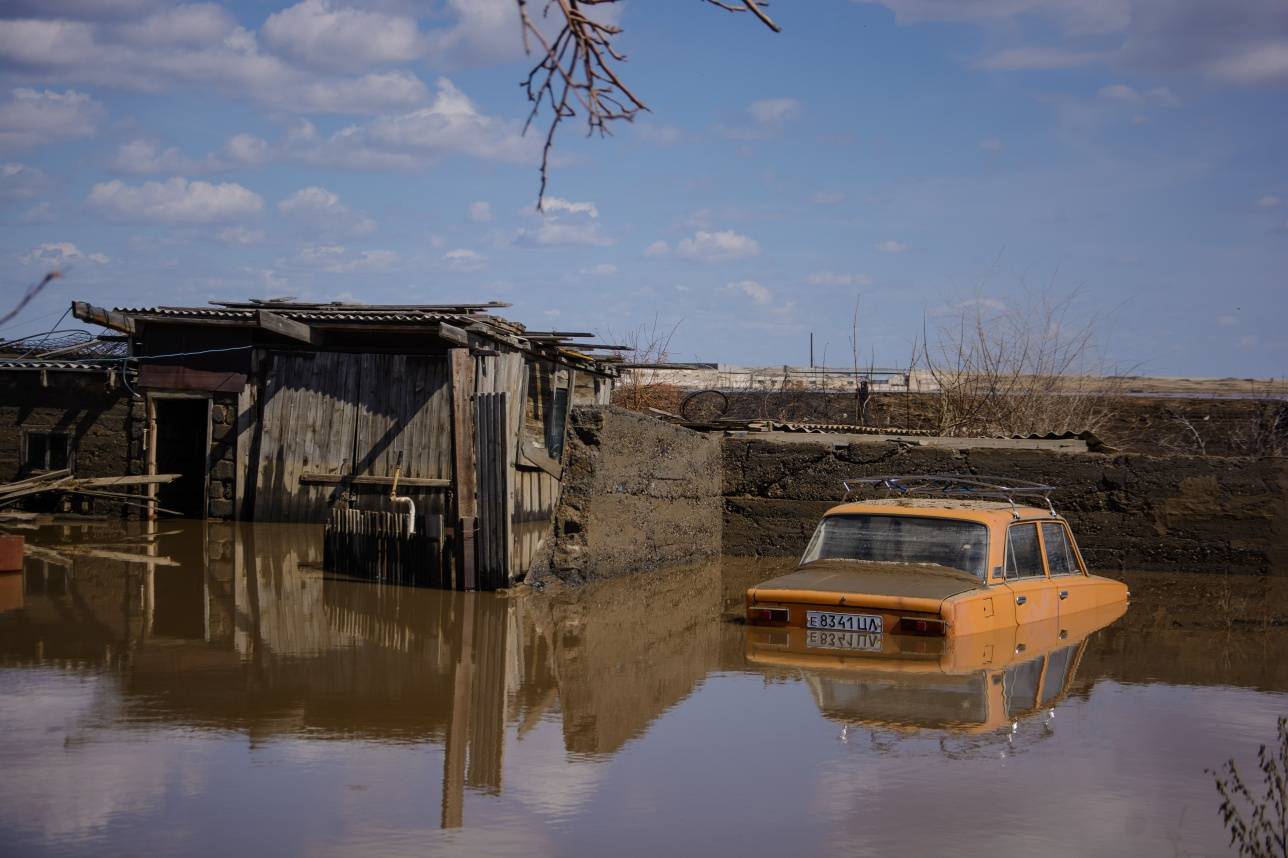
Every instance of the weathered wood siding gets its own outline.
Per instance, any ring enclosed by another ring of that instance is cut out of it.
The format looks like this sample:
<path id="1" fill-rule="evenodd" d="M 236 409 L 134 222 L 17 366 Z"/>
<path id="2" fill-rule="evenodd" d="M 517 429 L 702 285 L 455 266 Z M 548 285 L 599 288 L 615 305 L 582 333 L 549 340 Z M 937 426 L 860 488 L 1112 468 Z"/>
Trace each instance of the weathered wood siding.
<path id="1" fill-rule="evenodd" d="M 259 457 L 254 518 L 263 521 L 321 522 L 325 519 L 330 501 L 339 494 L 340 486 L 300 483 L 303 474 L 391 476 L 399 462 L 404 478 L 450 478 L 451 452 L 445 363 L 441 357 L 408 355 L 270 352 L 259 432 Z M 400 487 L 399 493 L 414 496 L 419 512 L 443 513 L 444 492 L 416 487 Z M 357 487 L 359 507 L 376 508 L 386 502 L 387 488 Z"/>

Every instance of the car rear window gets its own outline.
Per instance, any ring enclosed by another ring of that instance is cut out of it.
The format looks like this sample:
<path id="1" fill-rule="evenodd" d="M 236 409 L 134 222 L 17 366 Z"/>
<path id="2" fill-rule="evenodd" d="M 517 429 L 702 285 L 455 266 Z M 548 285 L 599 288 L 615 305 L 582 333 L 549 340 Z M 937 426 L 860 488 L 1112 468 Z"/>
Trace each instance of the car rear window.
<path id="1" fill-rule="evenodd" d="M 816 531 L 802 559 L 802 564 L 819 560 L 845 560 L 923 564 L 935 564 L 969 573 L 984 581 L 987 556 L 987 527 L 981 523 L 926 517 L 879 515 L 838 515 L 825 518 Z"/>

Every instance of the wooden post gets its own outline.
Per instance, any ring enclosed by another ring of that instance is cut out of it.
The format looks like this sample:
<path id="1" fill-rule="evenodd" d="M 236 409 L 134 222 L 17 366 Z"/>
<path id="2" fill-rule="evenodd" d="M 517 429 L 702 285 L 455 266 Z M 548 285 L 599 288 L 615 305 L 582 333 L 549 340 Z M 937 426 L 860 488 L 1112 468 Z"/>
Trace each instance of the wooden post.
<path id="1" fill-rule="evenodd" d="M 449 349 L 449 382 L 451 394 L 453 461 L 453 489 L 456 507 L 457 558 L 457 589 L 472 590 L 476 587 L 474 536 L 477 525 L 475 445 L 475 432 L 472 400 L 475 386 L 473 359 L 468 349 Z"/>

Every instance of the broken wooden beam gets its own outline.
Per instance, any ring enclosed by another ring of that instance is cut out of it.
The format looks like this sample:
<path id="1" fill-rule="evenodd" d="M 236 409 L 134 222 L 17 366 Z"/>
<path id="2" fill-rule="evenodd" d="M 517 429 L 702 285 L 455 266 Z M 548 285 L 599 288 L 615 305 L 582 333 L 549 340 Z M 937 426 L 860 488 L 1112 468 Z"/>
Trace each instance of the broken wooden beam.
<path id="1" fill-rule="evenodd" d="M 322 333 L 309 325 L 265 309 L 257 309 L 256 314 L 256 323 L 260 329 L 307 344 L 316 346 L 321 345 L 324 337 Z"/>

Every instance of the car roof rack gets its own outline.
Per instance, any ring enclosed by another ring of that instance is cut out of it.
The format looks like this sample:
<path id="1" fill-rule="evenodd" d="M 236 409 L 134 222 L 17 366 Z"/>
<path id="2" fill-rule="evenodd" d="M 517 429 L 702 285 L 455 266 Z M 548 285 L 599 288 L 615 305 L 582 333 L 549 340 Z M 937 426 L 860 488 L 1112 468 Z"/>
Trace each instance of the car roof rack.
<path id="1" fill-rule="evenodd" d="M 870 486 L 895 492 L 901 495 L 936 495 L 954 498 L 994 498 L 1004 500 L 1011 504 L 1013 515 L 1018 518 L 1015 498 L 1040 499 L 1045 503 L 1053 517 L 1058 516 L 1049 495 L 1058 490 L 1055 486 L 1030 481 L 983 475 L 929 474 L 887 475 L 846 479 L 842 482 L 845 492 L 844 500 L 861 487 Z"/>

